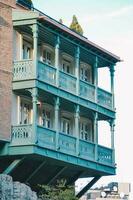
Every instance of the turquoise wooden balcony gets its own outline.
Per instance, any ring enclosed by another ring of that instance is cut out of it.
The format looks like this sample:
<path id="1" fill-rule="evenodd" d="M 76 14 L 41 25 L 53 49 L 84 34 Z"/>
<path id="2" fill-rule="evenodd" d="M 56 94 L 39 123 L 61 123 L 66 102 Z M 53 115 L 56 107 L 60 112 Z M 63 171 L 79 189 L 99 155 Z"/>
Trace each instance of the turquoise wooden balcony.
<path id="1" fill-rule="evenodd" d="M 74 95 L 77 95 L 84 99 L 86 99 L 90 101 L 98 104 L 101 106 L 111 110 L 113 109 L 112 94 L 100 88 L 96 88 L 95 85 L 92 84 L 88 82 L 81 80 L 77 84 L 77 78 L 73 75 L 66 73 L 62 71 L 57 72 L 57 68 L 54 67 L 44 63 L 40 61 L 38 61 L 37 76 L 36 78 L 33 62 L 32 60 L 23 60 L 21 61 L 15 61 L 14 63 L 13 78 L 13 82 L 28 81 L 36 79 L 42 82 L 52 85 L 70 93 Z M 79 89 L 78 94 L 77 91 L 77 86 Z M 79 86 L 76 85 L 79 84 Z M 59 84 L 56 83 L 58 82 Z"/>
<path id="2" fill-rule="evenodd" d="M 73 136 L 65 134 L 64 134 L 60 132 L 58 136 L 58 141 L 57 139 L 57 135 L 58 133 L 54 130 L 49 129 L 38 125 L 37 128 L 37 141 L 36 145 L 40 147 L 45 149 L 49 149 L 53 151 L 57 151 L 63 154 L 69 155 L 73 156 L 78 157 L 87 161 L 91 161 L 96 162 L 100 164 L 114 167 L 113 153 L 113 150 L 109 148 L 100 145 L 87 141 L 81 139 L 80 138 L 78 144 L 77 142 L 77 138 Z M 18 125 L 12 127 L 12 140 L 10 145 L 11 147 L 20 146 L 28 146 L 35 145 L 34 142 L 33 126 L 31 125 Z M 77 152 L 77 148 L 78 150 L 78 155 Z M 55 148 L 58 147 L 57 149 Z"/>

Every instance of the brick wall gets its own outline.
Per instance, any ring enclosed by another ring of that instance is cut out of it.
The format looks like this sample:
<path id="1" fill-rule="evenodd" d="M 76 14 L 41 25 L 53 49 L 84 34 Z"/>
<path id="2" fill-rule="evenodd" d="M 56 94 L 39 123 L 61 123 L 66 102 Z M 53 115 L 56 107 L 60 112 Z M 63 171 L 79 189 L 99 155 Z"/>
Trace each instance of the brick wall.
<path id="1" fill-rule="evenodd" d="M 10 139 L 11 127 L 11 102 L 12 86 L 11 81 L 12 83 L 12 33 L 13 29 L 12 24 L 12 7 L 10 6 L 15 6 L 15 0 L 0 0 L 0 139 L 8 140 Z"/>

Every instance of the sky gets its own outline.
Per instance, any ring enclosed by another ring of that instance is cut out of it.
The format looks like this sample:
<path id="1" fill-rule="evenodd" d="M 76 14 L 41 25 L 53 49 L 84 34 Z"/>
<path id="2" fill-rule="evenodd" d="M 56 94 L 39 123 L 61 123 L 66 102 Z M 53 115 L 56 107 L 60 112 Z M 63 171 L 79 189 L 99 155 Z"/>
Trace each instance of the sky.
<path id="1" fill-rule="evenodd" d="M 133 56 L 133 0 L 72 0 L 33 0 L 34 6 L 45 13 L 54 18 L 58 20 L 62 18 L 64 24 L 69 26 L 71 22 L 73 13 L 75 14 L 84 31 L 84 35 L 90 40 L 95 43 L 117 55 L 121 58 L 122 62 L 117 64 L 115 74 L 115 104 L 117 113 L 116 115 L 115 138 L 116 159 L 117 167 L 117 175 L 113 177 L 106 177 L 101 179 L 100 184 L 107 183 L 111 181 L 129 182 L 133 184 L 133 138 L 132 124 L 133 122 L 132 117 L 133 107 L 132 109 L 133 97 L 133 91 L 132 87 L 133 83 L 133 64 L 132 60 Z M 99 84 L 104 88 L 106 88 L 107 76 L 106 78 L 107 73 L 103 73 L 99 80 Z M 132 191 L 130 199 L 133 200 L 133 191 Z M 108 74 L 109 77 L 109 71 Z"/>

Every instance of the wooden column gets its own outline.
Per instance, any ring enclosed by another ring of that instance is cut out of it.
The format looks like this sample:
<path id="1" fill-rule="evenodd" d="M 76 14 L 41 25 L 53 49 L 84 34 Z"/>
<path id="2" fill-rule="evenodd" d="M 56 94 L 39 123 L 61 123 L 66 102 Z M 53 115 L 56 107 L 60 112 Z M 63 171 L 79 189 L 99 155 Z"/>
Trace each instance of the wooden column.
<path id="1" fill-rule="evenodd" d="M 94 78 L 95 92 L 95 101 L 97 104 L 97 95 L 98 81 L 98 58 L 96 55 L 95 59 L 94 68 Z"/>
<path id="2" fill-rule="evenodd" d="M 98 147 L 97 149 L 98 145 L 98 114 L 99 113 L 95 112 L 94 117 L 94 136 L 95 150 L 95 158 L 96 162 L 98 158 Z"/>
<path id="3" fill-rule="evenodd" d="M 38 94 L 38 89 L 37 88 L 33 88 L 32 91 L 32 96 L 33 110 L 33 135 L 32 136 L 33 140 L 33 144 L 36 144 L 37 142 L 37 108 Z"/>
<path id="4" fill-rule="evenodd" d="M 56 37 L 55 50 L 55 60 L 56 74 L 56 84 L 58 88 L 59 86 L 59 55 L 60 41 L 60 37 L 58 36 Z"/>
<path id="5" fill-rule="evenodd" d="M 80 114 L 80 109 L 79 105 L 76 105 L 75 108 L 75 117 L 74 115 L 75 119 L 75 129 L 76 143 L 76 154 L 79 155 L 79 121 L 80 117 L 79 112 Z"/>
<path id="6" fill-rule="evenodd" d="M 38 27 L 37 22 L 35 25 L 34 23 L 32 27 L 33 35 L 33 56 L 34 70 L 34 78 L 37 79 L 38 75 L 38 70 L 37 66 L 38 62 L 37 56 L 38 46 Z"/>
<path id="7" fill-rule="evenodd" d="M 59 132 L 60 128 L 59 123 L 59 115 L 60 103 L 60 99 L 61 98 L 57 97 L 55 99 L 55 105 L 54 110 L 55 114 L 54 112 L 55 116 L 54 115 L 55 119 L 55 122 L 54 120 L 55 125 L 56 135 L 56 148 L 58 151 L 59 145 L 58 144 L 59 136 Z"/>
<path id="8" fill-rule="evenodd" d="M 112 156 L 112 160 L 114 164 L 115 161 L 115 151 L 114 138 L 114 130 L 115 124 L 115 120 L 111 120 L 109 121 L 110 125 L 111 138 L 111 142 Z"/>
<path id="9" fill-rule="evenodd" d="M 114 71 L 115 73 L 114 65 L 110 66 L 110 74 L 111 86 L 112 100 L 112 107 L 114 110 L 115 106 L 114 95 Z"/>
<path id="10" fill-rule="evenodd" d="M 75 75 L 77 79 L 76 86 L 76 94 L 79 95 L 80 91 L 80 50 L 79 46 L 76 47 L 75 56 Z"/>

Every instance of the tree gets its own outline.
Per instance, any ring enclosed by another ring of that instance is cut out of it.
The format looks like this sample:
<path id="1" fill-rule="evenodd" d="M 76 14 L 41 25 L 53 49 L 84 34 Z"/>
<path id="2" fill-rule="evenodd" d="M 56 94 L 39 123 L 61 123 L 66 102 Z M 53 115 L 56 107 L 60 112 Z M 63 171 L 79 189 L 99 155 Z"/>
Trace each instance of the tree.
<path id="1" fill-rule="evenodd" d="M 59 21 L 62 25 L 63 23 L 63 21 L 61 17 L 59 20 Z"/>
<path id="2" fill-rule="evenodd" d="M 75 194 L 74 187 L 70 186 L 66 186 L 66 181 L 62 180 L 61 181 L 57 181 L 57 184 L 54 186 L 47 186 L 45 185 L 39 186 L 40 190 L 39 198 L 42 200 L 79 200 L 77 199 L 79 198 L 75 197 Z"/>
<path id="3" fill-rule="evenodd" d="M 74 14 L 73 17 L 72 21 L 70 25 L 70 29 L 71 29 L 76 32 L 82 35 L 83 35 L 83 30 L 81 26 L 78 22 L 77 18 Z"/>

